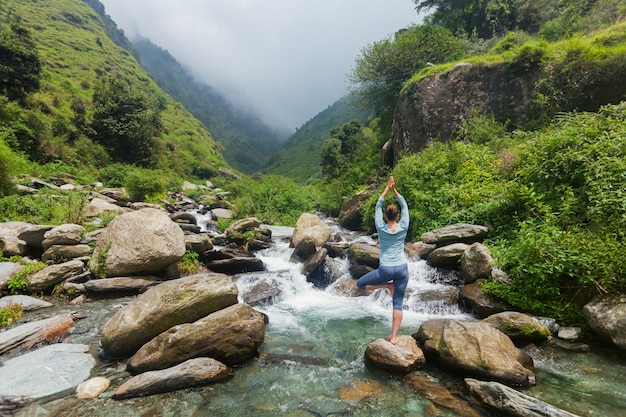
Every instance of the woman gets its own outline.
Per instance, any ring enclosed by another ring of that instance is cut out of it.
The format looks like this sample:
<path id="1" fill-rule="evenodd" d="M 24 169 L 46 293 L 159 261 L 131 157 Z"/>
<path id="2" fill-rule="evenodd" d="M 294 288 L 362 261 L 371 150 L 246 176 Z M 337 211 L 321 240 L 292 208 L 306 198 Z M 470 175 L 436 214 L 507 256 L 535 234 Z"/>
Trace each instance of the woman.
<path id="1" fill-rule="evenodd" d="M 391 176 L 385 189 L 377 201 L 375 212 L 375 224 L 380 246 L 380 255 L 379 268 L 364 275 L 357 282 L 357 286 L 362 289 L 371 290 L 386 288 L 390 290 L 393 301 L 392 330 L 388 341 L 395 345 L 398 339 L 398 333 L 403 315 L 403 300 L 409 277 L 407 261 L 404 252 L 404 244 L 409 225 L 408 207 L 404 198 L 396 189 L 394 178 Z M 387 206 L 385 210 L 385 220 L 383 220 L 383 212 L 382 207 L 387 194 L 392 189 L 401 208 L 399 214 L 397 205 L 392 204 Z"/>

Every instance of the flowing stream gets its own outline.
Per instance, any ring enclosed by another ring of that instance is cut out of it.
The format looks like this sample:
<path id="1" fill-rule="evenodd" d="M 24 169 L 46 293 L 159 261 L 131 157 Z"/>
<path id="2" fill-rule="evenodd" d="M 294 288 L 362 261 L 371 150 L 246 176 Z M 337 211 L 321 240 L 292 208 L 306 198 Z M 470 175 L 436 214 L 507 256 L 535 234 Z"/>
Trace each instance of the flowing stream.
<path id="1" fill-rule="evenodd" d="M 241 297 L 257 280 L 268 280 L 279 285 L 281 292 L 269 305 L 256 308 L 269 316 L 265 339 L 256 358 L 234 370 L 234 377 L 226 382 L 142 398 L 119 401 L 111 399 L 111 389 L 95 400 L 76 400 L 70 395 L 45 403 L 33 404 L 16 414 L 25 417 L 54 416 L 226 416 L 232 417 L 269 416 L 305 417 L 310 416 L 457 416 L 451 412 L 432 403 L 403 382 L 403 377 L 367 367 L 363 360 L 364 349 L 372 340 L 390 335 L 391 299 L 386 291 L 380 290 L 367 297 L 352 298 L 336 294 L 328 289 L 316 289 L 299 271 L 300 265 L 290 262 L 291 249 L 285 239 L 293 229 L 273 227 L 275 246 L 257 254 L 267 266 L 267 271 L 242 275 L 237 281 Z M 626 417 L 626 364 L 624 352 L 594 350 L 590 353 L 572 353 L 549 347 L 542 347 L 533 352 L 537 374 L 537 386 L 524 392 L 581 416 Z M 414 334 L 423 321 L 433 318 L 454 318 L 460 320 L 473 320 L 472 316 L 460 310 L 457 304 L 449 301 L 456 289 L 450 277 L 441 274 L 421 260 L 411 260 L 410 265 L 410 281 L 405 300 L 406 308 L 400 334 Z M 132 297 L 108 300 L 96 300 L 75 308 L 87 317 L 78 321 L 67 342 L 97 344 L 98 329 L 119 307 L 131 301 Z M 427 375 L 445 385 L 462 385 L 462 378 L 428 367 L 415 373 Z M 106 363 L 94 370 L 94 375 L 103 375 L 113 379 L 125 374 L 124 362 Z M 335 268 L 347 271 L 347 261 L 337 260 Z M 347 239 L 370 239 L 363 236 L 351 235 Z"/>

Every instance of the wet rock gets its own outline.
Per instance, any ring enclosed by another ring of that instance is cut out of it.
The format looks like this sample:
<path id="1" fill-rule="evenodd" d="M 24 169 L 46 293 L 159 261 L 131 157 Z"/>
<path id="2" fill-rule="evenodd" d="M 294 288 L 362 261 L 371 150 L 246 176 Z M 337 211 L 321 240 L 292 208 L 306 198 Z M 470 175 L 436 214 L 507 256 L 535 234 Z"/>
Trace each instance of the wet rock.
<path id="1" fill-rule="evenodd" d="M 24 324 L 22 324 L 0 333 L 0 355 L 17 348 L 27 349 L 39 343 L 56 343 L 61 339 L 74 324 L 71 316 L 66 314 L 62 314 L 50 318 Z"/>
<path id="2" fill-rule="evenodd" d="M 385 339 L 378 339 L 370 343 L 367 347 L 365 353 L 365 357 L 368 362 L 380 368 L 386 369 L 397 372 L 408 373 L 423 366 L 425 362 L 425 358 L 423 352 L 418 346 L 414 338 L 410 336 L 398 336 L 398 342 L 394 345 Z"/>
<path id="3" fill-rule="evenodd" d="M 240 364 L 251 358 L 257 351 L 264 339 L 265 331 L 265 316 L 244 303 L 240 303 L 220 310 L 194 322 L 177 325 L 160 334 L 141 347 L 128 361 L 128 369 L 135 373 L 168 368 L 189 359 L 200 357 L 210 357 L 220 361 L 229 366 Z"/>
<path id="4" fill-rule="evenodd" d="M 341 258 L 347 256 L 349 246 L 349 242 L 327 242 L 322 246 L 328 251 L 328 255 L 333 258 Z"/>
<path id="5" fill-rule="evenodd" d="M 213 246 L 211 238 L 208 234 L 204 233 L 185 235 L 185 244 L 186 250 L 192 251 L 200 254 L 204 252 L 212 250 Z"/>
<path id="6" fill-rule="evenodd" d="M 378 268 L 379 264 L 380 252 L 379 248 L 362 242 L 358 242 L 350 245 L 348 251 L 348 255 L 351 261 L 358 264 L 367 266 L 373 268 Z"/>
<path id="7" fill-rule="evenodd" d="M 427 259 L 428 264 L 432 266 L 450 269 L 456 269 L 463 254 L 469 246 L 463 243 L 454 243 L 440 247 L 439 247 L 428 254 Z"/>
<path id="8" fill-rule="evenodd" d="M 131 378 L 116 389 L 113 398 L 118 400 L 140 396 L 144 396 L 213 383 L 225 380 L 232 376 L 232 371 L 227 366 L 216 360 L 204 357 L 191 359 L 180 364 L 167 369 L 155 371 L 149 371 Z"/>
<path id="9" fill-rule="evenodd" d="M 172 214 L 171 213 L 170 217 L 174 222 L 184 224 L 193 224 L 193 225 L 197 224 L 197 220 L 195 216 L 193 214 L 186 212 L 176 212 Z"/>
<path id="10" fill-rule="evenodd" d="M 104 350 L 114 357 L 132 355 L 143 345 L 159 334 L 178 324 L 193 322 L 213 312 L 237 303 L 238 290 L 236 286 L 228 276 L 217 274 L 208 273 L 189 276 L 175 280 L 163 282 L 140 295 L 131 303 L 116 312 L 102 328 L 102 334 L 101 343 Z"/>
<path id="11" fill-rule="evenodd" d="M 306 237 L 311 237 L 314 239 L 316 247 L 322 247 L 329 239 L 331 235 L 331 228 L 317 216 L 309 213 L 303 213 L 298 219 L 293 233 L 291 239 L 290 246 L 294 247 L 302 240 Z"/>
<path id="12" fill-rule="evenodd" d="M 49 266 L 37 272 L 31 276 L 28 282 L 28 287 L 31 292 L 47 291 L 56 285 L 70 278 L 70 277 L 78 275 L 84 272 L 84 263 L 79 260 L 72 260 L 70 261 Z"/>
<path id="13" fill-rule="evenodd" d="M 25 295 L 11 295 L 0 298 L 0 308 L 7 307 L 11 305 L 16 304 L 20 305 L 23 311 L 32 311 L 53 306 L 53 304 L 47 301 Z"/>
<path id="14" fill-rule="evenodd" d="M 322 248 L 304 262 L 302 266 L 301 272 L 306 275 L 307 281 L 312 283 L 317 288 L 326 288 L 338 278 L 333 267 L 328 261 L 329 259 L 327 255 L 326 249 Z"/>
<path id="15" fill-rule="evenodd" d="M 265 270 L 265 266 L 262 260 L 254 257 L 232 257 L 234 258 L 220 259 L 206 262 L 205 264 L 207 268 L 214 272 L 232 275 L 248 272 L 263 271 Z"/>
<path id="16" fill-rule="evenodd" d="M 89 264 L 90 269 L 97 275 L 103 277 L 111 277 L 131 275 L 145 275 L 155 273 L 179 261 L 185 253 L 185 242 L 184 233 L 177 224 L 173 222 L 165 212 L 149 208 L 117 216 L 100 235 Z"/>
<path id="17" fill-rule="evenodd" d="M 339 389 L 339 398 L 345 401 L 361 401 L 379 395 L 383 390 L 383 388 L 378 381 L 370 379 L 364 380 L 357 380 L 348 386 Z"/>
<path id="18" fill-rule="evenodd" d="M 481 286 L 485 279 L 478 279 L 476 282 L 466 285 L 461 288 L 460 296 L 462 301 L 470 311 L 474 312 L 479 318 L 484 318 L 494 314 L 510 310 L 510 307 L 502 303 L 495 300 L 483 292 Z"/>
<path id="19" fill-rule="evenodd" d="M 608 341 L 620 348 L 626 350 L 626 294 L 619 296 L 602 296 L 596 298 L 584 306 L 583 310 L 584 316 L 589 326 L 594 333 L 603 340 Z"/>
<path id="20" fill-rule="evenodd" d="M 485 417 L 485 414 L 473 408 L 471 404 L 459 398 L 452 393 L 444 386 L 425 375 L 410 374 L 405 377 L 404 381 L 417 393 L 424 396 L 429 400 L 443 408 L 453 411 L 457 415 L 461 417 Z"/>
<path id="21" fill-rule="evenodd" d="M 107 390 L 110 385 L 110 380 L 104 377 L 94 377 L 80 384 L 76 389 L 76 398 L 83 399 L 92 399 L 97 397 L 101 394 Z"/>
<path id="22" fill-rule="evenodd" d="M 340 277 L 329 286 L 328 289 L 331 292 L 338 295 L 350 297 L 367 296 L 368 294 L 365 290 L 359 289 L 356 284 L 357 280 L 349 276 Z"/>
<path id="23" fill-rule="evenodd" d="M 462 243 L 471 244 L 475 242 L 480 242 L 485 238 L 488 233 L 488 228 L 483 226 L 467 224 L 454 224 L 442 228 L 427 232 L 421 235 L 421 241 L 428 244 L 435 244 L 439 247 L 455 243 Z"/>
<path id="24" fill-rule="evenodd" d="M 474 282 L 479 278 L 486 278 L 490 277 L 494 261 L 488 248 L 480 243 L 472 243 L 464 252 L 460 260 L 461 274 L 466 284 Z"/>
<path id="25" fill-rule="evenodd" d="M 316 253 L 315 241 L 312 237 L 308 236 L 300 241 L 295 247 L 292 254 L 292 259 L 295 261 L 304 261 Z"/>
<path id="26" fill-rule="evenodd" d="M 536 319 L 527 315 L 522 313 L 511 311 L 494 314 L 482 320 L 482 322 L 490 324 L 507 335 L 517 346 L 522 346 L 531 343 L 543 342 L 551 335 L 550 331 Z"/>
<path id="27" fill-rule="evenodd" d="M 349 267 L 349 272 L 353 279 L 357 280 L 364 275 L 374 270 L 374 268 L 365 265 L 355 264 L 351 264 Z"/>
<path id="28" fill-rule="evenodd" d="M 505 413 L 509 415 L 521 417 L 577 417 L 576 415 L 557 408 L 549 404 L 530 396 L 524 394 L 497 382 L 491 382 L 479 381 L 474 379 L 466 378 L 465 383 L 468 388 L 473 395 L 482 402 L 492 408 Z"/>
<path id="29" fill-rule="evenodd" d="M 274 298 L 278 297 L 282 292 L 276 279 L 272 279 L 270 280 L 259 280 L 251 286 L 248 289 L 245 294 L 242 295 L 242 301 L 247 304 L 253 307 L 270 304 Z"/>
<path id="30" fill-rule="evenodd" d="M 532 364 L 532 359 L 516 347 L 508 336 L 486 323 L 476 322 L 461 322 L 454 320 L 440 320 L 428 320 L 423 323 L 414 337 L 423 347 L 425 353 L 438 359 L 444 368 L 450 368 L 465 374 L 474 375 L 512 385 L 532 386 L 536 383 L 534 372 L 527 368 Z"/>
<path id="31" fill-rule="evenodd" d="M 11 397 L 17 397 L 27 402 L 45 398 L 58 394 L 70 393 L 81 383 L 87 379 L 96 363 L 95 359 L 89 352 L 89 346 L 81 344 L 53 344 L 5 361 L 0 368 L 0 403 Z"/>

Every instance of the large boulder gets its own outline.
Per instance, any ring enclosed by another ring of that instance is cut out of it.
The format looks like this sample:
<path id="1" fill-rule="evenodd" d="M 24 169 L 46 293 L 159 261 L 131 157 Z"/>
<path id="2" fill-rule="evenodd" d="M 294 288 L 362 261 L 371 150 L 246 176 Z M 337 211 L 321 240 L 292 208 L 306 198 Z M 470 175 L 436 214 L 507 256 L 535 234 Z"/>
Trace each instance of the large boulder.
<path id="1" fill-rule="evenodd" d="M 290 247 L 296 247 L 301 240 L 308 236 L 313 238 L 317 247 L 323 246 L 326 241 L 328 241 L 331 235 L 331 229 L 324 221 L 314 214 L 304 213 L 298 219 L 291 238 Z"/>
<path id="2" fill-rule="evenodd" d="M 379 264 L 380 252 L 380 248 L 361 242 L 357 242 L 350 245 L 348 249 L 348 255 L 351 260 L 355 263 L 360 265 L 364 265 L 373 268 L 378 268 Z"/>
<path id="3" fill-rule="evenodd" d="M 464 224 L 455 224 L 427 232 L 421 235 L 421 241 L 428 244 L 435 244 L 438 246 L 443 246 L 455 243 L 462 243 L 471 244 L 475 242 L 481 242 L 486 236 L 488 232 L 488 228 L 480 225 Z"/>
<path id="4" fill-rule="evenodd" d="M 53 304 L 47 301 L 36 298 L 30 296 L 22 295 L 11 295 L 0 298 L 0 308 L 5 308 L 11 305 L 20 305 L 23 311 L 32 311 L 53 306 Z"/>
<path id="5" fill-rule="evenodd" d="M 178 324 L 194 322 L 200 318 L 231 305 L 237 303 L 238 289 L 229 277 L 221 274 L 198 274 L 166 282 L 151 288 L 140 296 L 134 301 L 116 312 L 103 327 L 101 342 L 103 349 L 113 356 L 125 356 L 132 355 L 143 345 L 159 334 Z"/>
<path id="6" fill-rule="evenodd" d="M 377 189 L 377 185 L 374 184 L 353 196 L 342 204 L 338 218 L 339 224 L 347 229 L 357 231 L 361 229 L 363 217 L 362 218 L 361 210 L 363 206 L 363 203 L 369 199 Z"/>
<path id="7" fill-rule="evenodd" d="M 425 358 L 423 353 L 417 344 L 414 338 L 410 336 L 399 336 L 395 346 L 385 339 L 378 339 L 370 343 L 367 347 L 365 353 L 365 358 L 369 363 L 381 368 L 403 373 L 409 373 L 421 367 L 425 364 Z"/>
<path id="8" fill-rule="evenodd" d="M 597 336 L 606 341 L 609 341 L 621 349 L 626 349 L 626 294 L 619 296 L 602 296 L 596 298 L 584 306 L 583 311 L 584 316 L 590 328 Z"/>
<path id="9" fill-rule="evenodd" d="M 105 200 L 101 198 L 95 197 L 86 205 L 84 211 L 86 217 L 92 217 L 100 215 L 104 213 L 109 212 L 119 215 L 129 211 L 129 209 L 122 207 Z"/>
<path id="10" fill-rule="evenodd" d="M 471 283 L 475 281 L 479 278 L 486 278 L 490 277 L 494 261 L 488 248 L 480 243 L 476 242 L 469 246 L 464 252 L 460 259 L 461 273 L 465 283 Z"/>
<path id="11" fill-rule="evenodd" d="M 153 277 L 114 277 L 116 278 L 97 279 L 93 279 L 86 282 L 83 285 L 84 290 L 89 293 L 98 294 L 130 294 L 137 294 L 146 290 L 147 288 L 155 286 L 162 282 Z"/>
<path id="12" fill-rule="evenodd" d="M 510 338 L 489 324 L 478 322 L 461 322 L 454 320 L 440 320 L 428 320 L 421 325 L 419 330 L 414 336 L 422 345 L 426 355 L 431 355 L 439 360 L 443 367 L 452 369 L 458 372 L 474 375 L 487 379 L 494 380 L 510 385 L 533 386 L 536 382 L 534 372 L 526 367 L 532 367 L 532 359 L 515 347 Z"/>
<path id="13" fill-rule="evenodd" d="M 77 244 L 75 245 L 51 245 L 41 256 L 41 260 L 44 262 L 60 262 L 83 257 L 89 257 L 93 250 L 89 245 L 83 244 Z"/>
<path id="14" fill-rule="evenodd" d="M 483 279 L 479 279 L 471 284 L 464 285 L 460 291 L 460 298 L 463 304 L 471 311 L 481 318 L 487 317 L 493 314 L 500 313 L 508 310 L 511 308 L 505 304 L 494 299 L 482 291 L 482 284 L 486 281 Z"/>
<path id="15" fill-rule="evenodd" d="M 28 228 L 19 233 L 18 238 L 26 242 L 29 246 L 41 249 L 43 246 L 42 241 L 43 243 L 45 233 L 49 231 L 54 228 L 54 226 L 46 225 L 32 225 Z"/>
<path id="16" fill-rule="evenodd" d="M 149 371 L 133 377 L 124 383 L 115 390 L 113 398 L 118 400 L 141 396 L 145 396 L 177 390 L 222 381 L 231 377 L 232 373 L 231 369 L 218 361 L 211 358 L 194 358 L 173 367 L 163 370 L 153 371 Z"/>
<path id="17" fill-rule="evenodd" d="M 468 245 L 464 243 L 453 243 L 438 248 L 429 253 L 427 257 L 427 261 L 431 266 L 449 269 L 456 269 L 462 256 L 468 247 Z"/>
<path id="18" fill-rule="evenodd" d="M 135 373 L 141 373 L 146 371 L 164 369 L 196 357 L 211 357 L 230 366 L 240 364 L 253 357 L 264 339 L 265 333 L 265 316 L 246 304 L 240 303 L 218 311 L 194 322 L 175 326 L 162 333 L 141 347 L 128 361 L 128 369 Z"/>
<path id="19" fill-rule="evenodd" d="M 550 330 L 536 319 L 523 313 L 509 311 L 492 315 L 480 321 L 490 324 L 507 335 L 517 346 L 523 346 L 531 343 L 535 343 L 545 341 L 551 334 Z"/>
<path id="20" fill-rule="evenodd" d="M 131 275 L 145 275 L 158 272 L 179 261 L 185 253 L 185 240 L 184 233 L 178 225 L 172 221 L 165 212 L 155 209 L 148 208 L 116 216 L 100 235 L 89 264 L 90 268 L 96 275 L 109 277 Z"/>

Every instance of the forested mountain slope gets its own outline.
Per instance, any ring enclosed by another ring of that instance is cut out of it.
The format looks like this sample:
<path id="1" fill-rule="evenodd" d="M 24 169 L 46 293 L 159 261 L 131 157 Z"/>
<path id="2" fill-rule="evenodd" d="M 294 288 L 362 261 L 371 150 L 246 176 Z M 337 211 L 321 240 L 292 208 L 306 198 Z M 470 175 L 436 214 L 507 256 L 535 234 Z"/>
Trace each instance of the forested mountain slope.
<path id="1" fill-rule="evenodd" d="M 103 21 L 93 9 L 80 0 L 61 0 L 39 1 L 16 0 L 0 3 L 0 26 L 9 40 L 18 39 L 22 30 L 31 38 L 41 62 L 40 88 L 16 101 L 3 102 L 0 106 L 3 139 L 12 147 L 29 155 L 32 160 L 45 162 L 57 160 L 97 167 L 113 162 L 131 163 L 153 168 L 168 168 L 182 175 L 189 175 L 196 169 L 208 166 L 212 169 L 228 166 L 210 134 L 183 106 L 161 90 L 130 53 L 114 43 L 107 35 Z M 116 101 L 127 106 L 111 106 Z M 125 135 L 129 131 L 140 136 Z M 122 144 L 120 137 L 129 140 Z"/>
<path id="2" fill-rule="evenodd" d="M 305 181 L 319 172 L 322 146 L 325 140 L 330 138 L 331 129 L 344 124 L 352 120 L 356 120 L 363 126 L 367 125 L 368 121 L 371 117 L 371 112 L 360 107 L 349 97 L 343 97 L 334 103 L 307 122 L 290 137 L 270 159 L 262 169 L 262 172 L 287 176 L 299 182 Z"/>

